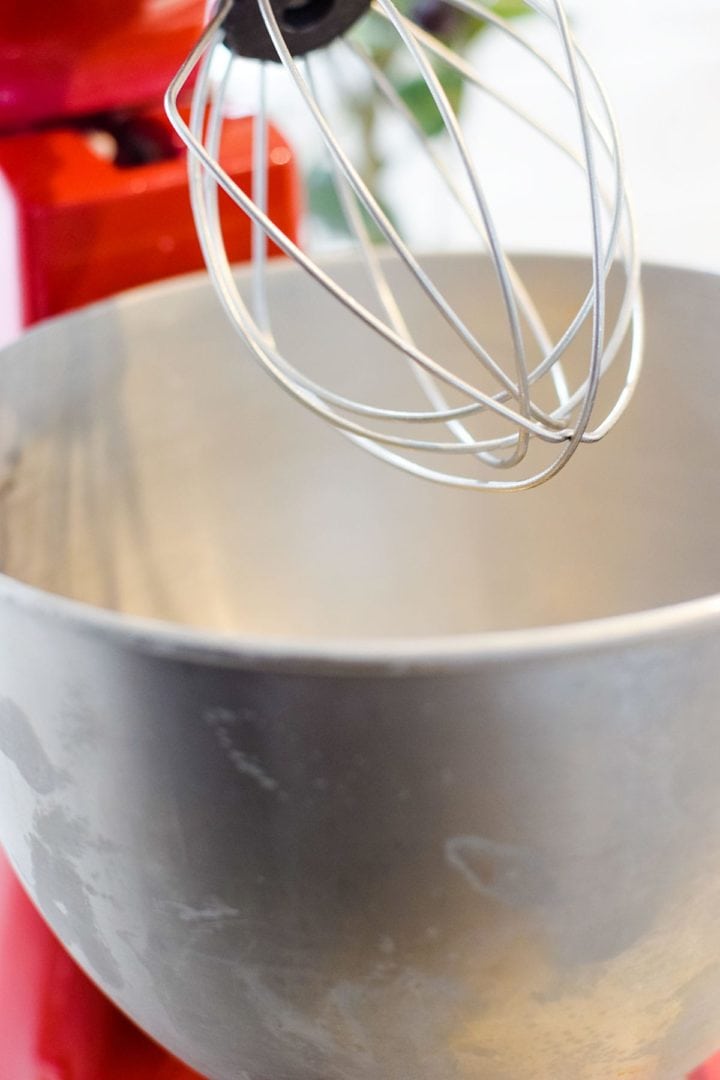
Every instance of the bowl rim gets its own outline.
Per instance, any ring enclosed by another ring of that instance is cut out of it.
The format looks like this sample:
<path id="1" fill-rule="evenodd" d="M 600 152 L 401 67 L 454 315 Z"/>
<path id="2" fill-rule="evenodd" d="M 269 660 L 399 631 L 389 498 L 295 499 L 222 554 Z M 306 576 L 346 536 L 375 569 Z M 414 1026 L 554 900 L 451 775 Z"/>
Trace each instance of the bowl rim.
<path id="1" fill-rule="evenodd" d="M 579 653 L 624 649 L 662 643 L 663 639 L 700 636 L 720 627 L 720 593 L 643 611 L 553 625 L 493 631 L 416 637 L 321 637 L 304 639 L 276 636 L 263 637 L 212 631 L 151 617 L 121 613 L 48 592 L 0 573 L 0 606 L 12 608 L 77 635 L 103 639 L 119 648 L 202 666 L 324 674 L 440 674 L 492 664 L 557 659 Z"/>
<path id="2" fill-rule="evenodd" d="M 80 635 L 101 636 L 117 647 L 183 662 L 243 669 L 339 674 L 343 672 L 396 674 L 453 672 L 459 668 L 473 669 L 485 664 L 556 658 L 579 652 L 618 649 L 661 641 L 670 636 L 694 636 L 720 627 L 720 592 L 650 609 L 558 624 L 457 634 L 381 637 L 354 636 L 306 638 L 252 635 L 215 631 L 158 618 L 122 613 L 48 591 L 0 572 L 0 603 Z M 105 311 L 144 303 L 151 298 L 210 283 L 202 270 L 134 288 L 78 310 L 50 318 L 25 331 L 18 342 L 53 331 L 52 326 L 101 317 Z M 644 264 L 643 274 L 671 274 L 685 278 L 707 279 L 720 286 L 720 273 L 658 263 Z M 512 254 L 517 260 L 570 263 L 587 262 L 583 255 L 530 252 Z M 429 253 L 427 258 L 460 259 L 478 257 L 466 252 Z M 292 269 L 279 260 L 272 265 L 272 273 L 281 275 Z M 0 363 L 4 353 L 13 350 L 18 341 L 0 349 Z M 332 261 L 347 261 L 347 254 L 331 255 Z"/>

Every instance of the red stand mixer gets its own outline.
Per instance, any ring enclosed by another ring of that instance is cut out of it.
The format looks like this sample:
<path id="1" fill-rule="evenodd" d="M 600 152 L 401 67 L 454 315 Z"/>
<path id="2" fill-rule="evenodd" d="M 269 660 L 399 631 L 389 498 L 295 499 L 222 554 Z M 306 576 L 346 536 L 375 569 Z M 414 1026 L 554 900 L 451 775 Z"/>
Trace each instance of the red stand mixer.
<path id="1" fill-rule="evenodd" d="M 161 100 L 169 80 L 200 32 L 204 15 L 203 2 L 136 0 L 129 6 L 102 1 L 89 6 L 73 0 L 65 4 L 35 3 L 27 10 L 14 6 L 0 16 L 0 221 L 7 226 L 0 280 L 5 298 L 0 305 L 0 338 L 7 340 L 25 326 L 133 286 L 201 268 L 202 261 L 187 197 L 184 152 L 161 111 Z M 0 1077 L 4 1080 L 190 1080 L 197 1076 L 141 1033 L 81 972 L 40 918 L 4 860 L 0 862 Z M 274 130 L 269 141 L 269 202 L 273 217 L 290 237 L 295 235 L 299 210 L 299 190 L 290 148 Z M 250 184 L 253 122 L 241 118 L 225 125 L 223 155 L 227 170 L 240 186 Z M 237 213 L 228 215 L 224 230 L 231 259 L 239 261 L 250 256 L 250 222 Z M 692 1080 L 720 1079 L 720 1061 L 696 1071 Z"/>

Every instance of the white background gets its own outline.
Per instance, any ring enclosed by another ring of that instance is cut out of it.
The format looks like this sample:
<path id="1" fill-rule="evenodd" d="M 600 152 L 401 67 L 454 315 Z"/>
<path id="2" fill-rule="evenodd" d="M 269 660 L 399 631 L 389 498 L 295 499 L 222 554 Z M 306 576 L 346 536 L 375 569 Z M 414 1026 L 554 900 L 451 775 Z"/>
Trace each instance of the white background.
<path id="1" fill-rule="evenodd" d="M 599 75 L 613 104 L 624 142 L 627 172 L 634 200 L 642 255 L 645 259 L 720 270 L 720 0 L 565 0 L 578 39 Z M 484 173 L 492 189 L 493 209 L 502 224 L 505 246 L 517 250 L 548 247 L 549 222 L 552 227 L 552 247 L 563 250 L 580 249 L 578 223 L 566 210 L 563 187 L 555 188 L 545 176 L 538 176 L 534 183 L 546 185 L 541 192 L 546 213 L 540 222 L 536 203 L 529 204 L 520 185 L 508 172 L 493 178 L 493 162 L 502 160 L 503 125 L 497 121 L 488 133 L 489 151 Z M 503 86 L 514 85 L 516 98 L 530 102 L 538 115 L 553 114 L 553 102 L 544 98 L 546 82 L 535 84 L 518 50 L 498 35 L 487 36 L 478 59 L 483 76 L 502 79 Z M 395 182 L 412 192 L 417 166 L 409 160 L 397 171 Z M 423 242 L 434 247 L 444 232 L 439 223 L 425 220 Z M 541 39 L 544 32 L 541 19 L 522 20 L 523 33 Z M 413 224 L 423 232 L 422 215 Z"/>

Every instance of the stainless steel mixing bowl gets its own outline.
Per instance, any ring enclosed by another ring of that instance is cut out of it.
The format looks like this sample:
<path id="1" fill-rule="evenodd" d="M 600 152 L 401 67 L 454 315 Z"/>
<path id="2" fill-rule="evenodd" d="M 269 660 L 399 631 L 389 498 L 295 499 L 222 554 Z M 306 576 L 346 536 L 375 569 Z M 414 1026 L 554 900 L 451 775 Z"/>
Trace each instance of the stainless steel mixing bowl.
<path id="1" fill-rule="evenodd" d="M 80 964 L 146 1030 L 209 1077 L 234 1080 L 676 1080 L 720 1045 L 720 433 L 719 278 L 651 268 L 645 274 L 650 335 L 646 376 L 629 417 L 602 445 L 586 450 L 552 484 L 519 498 L 483 497 L 428 486 L 377 463 L 298 408 L 243 356 L 202 277 L 178 280 L 48 324 L 3 352 L 0 365 L 0 837 L 31 896 Z M 278 266 L 272 276 L 273 306 L 326 375 L 332 375 L 334 314 L 313 284 Z M 485 339 L 501 332 L 487 280 L 460 257 L 434 260 L 433 270 L 461 310 L 484 320 Z M 584 286 L 583 267 L 570 260 L 529 259 L 524 270 L 564 325 Z M 376 367 L 361 333 L 347 333 L 362 383 L 408 375 Z M 413 321 L 442 336 L 420 305 Z M 353 284 L 361 272 L 350 262 L 336 273 Z"/>

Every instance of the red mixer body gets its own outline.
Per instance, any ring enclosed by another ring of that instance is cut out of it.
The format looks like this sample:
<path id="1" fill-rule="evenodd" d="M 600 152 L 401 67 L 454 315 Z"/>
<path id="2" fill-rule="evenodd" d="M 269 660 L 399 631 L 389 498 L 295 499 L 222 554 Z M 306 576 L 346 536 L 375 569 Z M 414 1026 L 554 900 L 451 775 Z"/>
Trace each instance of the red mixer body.
<path id="1" fill-rule="evenodd" d="M 13 331 L 49 316 L 73 309 L 125 289 L 201 268 L 202 258 L 194 227 L 187 189 L 185 155 L 168 121 L 156 106 L 118 118 L 107 116 L 89 126 L 65 124 L 0 138 L 0 221 L 6 220 L 5 239 L 0 255 L 0 280 L 11 283 L 0 303 L 0 340 L 11 338 Z M 290 149 L 278 133 L 271 129 L 268 141 L 269 198 L 271 211 L 282 229 L 293 237 L 298 213 L 298 187 Z M 239 184 L 249 190 L 251 171 L 252 119 L 242 118 L 226 122 L 221 157 L 227 170 Z M 250 257 L 250 221 L 225 198 L 220 211 L 230 259 L 242 262 Z M 122 154 L 136 153 L 139 146 L 149 159 L 139 164 L 123 163 Z M 98 148 L 117 148 L 118 160 L 108 159 Z"/>
<path id="2" fill-rule="evenodd" d="M 0 130 L 23 129 L 52 121 L 103 113 L 118 108 L 131 109 L 159 102 L 172 75 L 197 38 L 205 16 L 204 0 L 36 0 L 30 3 L 6 0 L 0 12 Z"/>
<path id="3" fill-rule="evenodd" d="M 0 1075 L 3 1080 L 200 1080 L 196 1074 L 179 1063 L 149 1040 L 94 987 L 60 945 L 30 902 L 4 859 L 0 854 Z"/>

